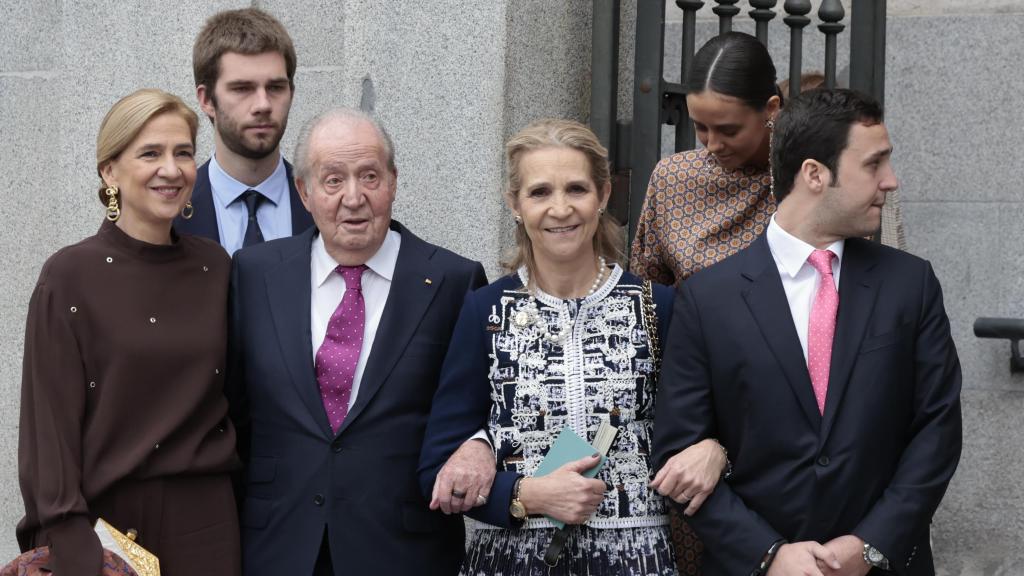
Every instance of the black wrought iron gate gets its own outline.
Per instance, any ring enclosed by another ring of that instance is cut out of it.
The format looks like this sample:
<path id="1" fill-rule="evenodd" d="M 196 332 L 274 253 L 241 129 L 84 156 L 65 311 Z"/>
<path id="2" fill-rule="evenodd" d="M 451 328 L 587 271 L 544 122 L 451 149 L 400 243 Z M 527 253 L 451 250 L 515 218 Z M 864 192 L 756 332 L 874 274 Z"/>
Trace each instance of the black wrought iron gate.
<path id="1" fill-rule="evenodd" d="M 610 206 L 612 213 L 628 226 L 628 237 L 631 243 L 644 199 L 650 175 L 661 156 L 661 132 L 663 124 L 675 126 L 675 152 L 695 147 L 695 135 L 686 111 L 685 96 L 680 84 L 666 81 L 663 74 L 666 0 L 636 0 L 636 22 L 633 105 L 632 121 L 617 121 L 618 73 L 621 0 L 593 0 L 591 127 L 610 151 L 617 191 Z M 822 0 L 818 8 L 819 29 L 825 36 L 825 84 L 834 87 L 836 80 L 837 36 L 846 29 L 844 4 L 850 4 L 850 87 L 863 91 L 884 102 L 886 0 Z M 674 0 L 678 8 L 683 11 L 681 73 L 684 78 L 695 51 L 697 13 L 707 4 L 713 4 L 711 10 L 718 18 L 719 34 L 732 30 L 734 20 L 742 11 L 738 0 Z M 790 79 L 799 79 L 803 69 L 803 32 L 810 22 L 811 0 L 786 0 L 783 4 L 783 22 L 789 30 Z M 778 0 L 749 0 L 749 15 L 755 24 L 757 38 L 768 45 L 770 22 L 776 18 Z M 799 92 L 800 81 L 790 81 L 790 94 Z"/>

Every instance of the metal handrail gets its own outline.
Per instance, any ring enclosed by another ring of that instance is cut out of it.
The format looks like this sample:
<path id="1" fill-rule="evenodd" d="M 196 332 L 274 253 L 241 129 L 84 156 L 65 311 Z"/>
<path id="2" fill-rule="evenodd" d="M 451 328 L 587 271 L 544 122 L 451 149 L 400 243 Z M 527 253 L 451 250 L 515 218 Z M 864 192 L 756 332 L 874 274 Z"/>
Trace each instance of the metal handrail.
<path id="1" fill-rule="evenodd" d="M 991 339 L 1006 339 L 1010 341 L 1011 347 L 1010 370 L 1012 374 L 1024 371 L 1024 361 L 1021 356 L 1019 345 L 1020 340 L 1024 339 L 1024 319 L 987 317 L 980 317 L 975 320 L 973 328 L 976 337 Z"/>

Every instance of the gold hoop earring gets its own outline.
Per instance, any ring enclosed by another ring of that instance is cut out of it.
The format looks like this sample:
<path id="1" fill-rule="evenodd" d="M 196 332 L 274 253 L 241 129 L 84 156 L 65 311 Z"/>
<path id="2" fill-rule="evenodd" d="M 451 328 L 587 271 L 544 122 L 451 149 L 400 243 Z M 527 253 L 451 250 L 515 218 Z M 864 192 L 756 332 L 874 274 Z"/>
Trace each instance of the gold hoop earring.
<path id="1" fill-rule="evenodd" d="M 190 200 L 186 202 L 186 203 L 181 212 L 181 216 L 186 220 L 191 219 L 194 213 L 194 209 L 192 204 Z"/>
<path id="2" fill-rule="evenodd" d="M 121 214 L 118 198 L 119 190 L 115 185 L 110 185 L 105 189 L 105 193 L 108 198 L 108 204 L 106 210 L 106 219 L 112 222 L 116 222 L 119 218 Z"/>
<path id="3" fill-rule="evenodd" d="M 521 216 L 518 215 L 518 214 L 514 214 L 514 219 L 516 223 L 521 225 L 523 222 Z"/>
<path id="4" fill-rule="evenodd" d="M 602 216 L 605 214 L 605 209 L 604 207 L 600 207 L 598 211 L 598 214 Z"/>

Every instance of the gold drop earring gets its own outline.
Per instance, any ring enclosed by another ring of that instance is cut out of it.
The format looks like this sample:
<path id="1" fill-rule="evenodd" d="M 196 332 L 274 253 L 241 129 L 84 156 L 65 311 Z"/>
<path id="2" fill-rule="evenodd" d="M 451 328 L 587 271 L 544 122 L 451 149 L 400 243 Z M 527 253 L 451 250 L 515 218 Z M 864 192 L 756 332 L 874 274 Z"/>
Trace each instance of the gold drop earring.
<path id="1" fill-rule="evenodd" d="M 119 219 L 121 212 L 118 197 L 119 191 L 116 185 L 110 185 L 104 190 L 108 200 L 106 211 L 106 217 L 110 222 L 115 222 Z"/>

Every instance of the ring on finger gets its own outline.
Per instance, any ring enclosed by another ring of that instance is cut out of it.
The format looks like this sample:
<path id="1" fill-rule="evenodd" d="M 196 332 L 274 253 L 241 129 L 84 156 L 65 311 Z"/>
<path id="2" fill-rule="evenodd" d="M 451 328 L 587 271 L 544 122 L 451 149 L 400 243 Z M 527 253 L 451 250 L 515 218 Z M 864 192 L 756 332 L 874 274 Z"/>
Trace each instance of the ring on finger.
<path id="1" fill-rule="evenodd" d="M 464 491 L 460 491 L 456 490 L 453 489 L 451 493 L 452 497 L 460 499 L 465 498 L 466 494 Z"/>
<path id="2" fill-rule="evenodd" d="M 488 502 L 487 497 L 482 494 L 478 494 L 477 497 L 477 505 L 484 505 Z"/>

